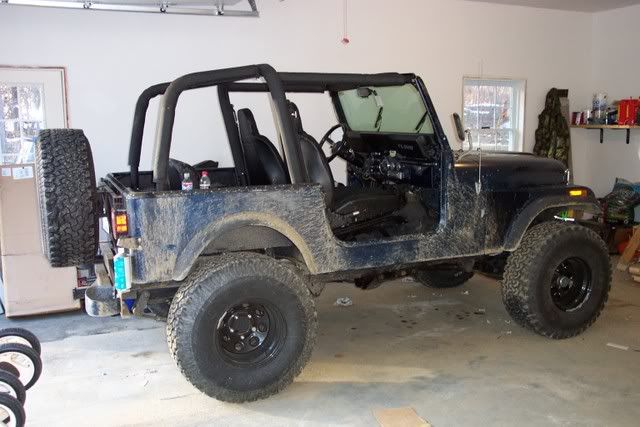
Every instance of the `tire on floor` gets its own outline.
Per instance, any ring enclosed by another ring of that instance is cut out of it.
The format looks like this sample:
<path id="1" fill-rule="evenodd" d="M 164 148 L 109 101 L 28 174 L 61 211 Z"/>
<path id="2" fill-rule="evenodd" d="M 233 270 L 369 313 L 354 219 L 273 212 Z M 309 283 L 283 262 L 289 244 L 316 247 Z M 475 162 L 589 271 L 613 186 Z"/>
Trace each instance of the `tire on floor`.
<path id="1" fill-rule="evenodd" d="M 606 245 L 594 231 L 582 226 L 555 221 L 538 224 L 527 231 L 518 249 L 511 254 L 508 258 L 502 283 L 502 295 L 504 304 L 508 312 L 517 323 L 543 336 L 556 339 L 568 338 L 580 334 L 593 324 L 600 314 L 607 300 L 611 284 L 611 265 Z"/>
<path id="2" fill-rule="evenodd" d="M 197 388 L 206 394 L 219 400 L 231 402 L 244 402 L 265 398 L 282 390 L 299 374 L 309 359 L 316 339 L 317 317 L 313 299 L 301 276 L 285 264 L 266 256 L 253 253 L 235 253 L 201 260 L 177 292 L 171 305 L 167 322 L 167 336 L 170 352 L 184 376 Z"/>

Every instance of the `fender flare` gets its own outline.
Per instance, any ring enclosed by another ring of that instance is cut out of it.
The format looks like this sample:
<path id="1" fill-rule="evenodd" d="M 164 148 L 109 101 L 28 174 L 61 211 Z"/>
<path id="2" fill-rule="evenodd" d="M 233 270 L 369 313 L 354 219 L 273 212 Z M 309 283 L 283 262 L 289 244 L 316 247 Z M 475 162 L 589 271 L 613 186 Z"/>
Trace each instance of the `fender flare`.
<path id="1" fill-rule="evenodd" d="M 172 280 L 181 281 L 185 279 L 200 255 L 215 238 L 238 228 L 255 226 L 268 228 L 287 238 L 298 250 L 302 256 L 309 272 L 313 273 L 317 271 L 315 259 L 307 243 L 297 231 L 292 226 L 282 219 L 270 214 L 262 212 L 246 212 L 229 216 L 200 231 L 177 256 Z"/>
<path id="2" fill-rule="evenodd" d="M 545 211 L 556 208 L 582 208 L 591 212 L 601 212 L 601 206 L 594 197 L 579 200 L 564 195 L 559 196 L 547 196 L 535 199 L 524 206 L 519 212 L 516 218 L 512 221 L 507 230 L 503 246 L 505 251 L 512 251 L 518 248 L 525 233 L 536 218 Z"/>

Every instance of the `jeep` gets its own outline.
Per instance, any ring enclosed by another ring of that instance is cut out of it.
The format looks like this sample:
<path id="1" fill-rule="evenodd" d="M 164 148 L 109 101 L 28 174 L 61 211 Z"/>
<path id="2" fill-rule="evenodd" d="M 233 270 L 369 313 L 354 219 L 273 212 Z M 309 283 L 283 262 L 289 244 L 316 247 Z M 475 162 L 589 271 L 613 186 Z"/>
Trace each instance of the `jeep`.
<path id="1" fill-rule="evenodd" d="M 502 298 L 507 311 L 517 323 L 541 335 L 556 339 L 572 337 L 586 330 L 602 312 L 612 280 L 607 247 L 596 232 L 570 219 L 566 212 L 600 212 L 598 203 L 591 189 L 569 183 L 569 175 L 561 162 L 524 153 L 452 150 L 423 81 L 413 73 L 349 74 L 278 72 L 267 64 L 191 73 L 167 83 L 154 85 L 142 92 L 135 107 L 127 171 L 107 174 L 97 187 L 90 145 L 82 130 L 58 129 L 42 130 L 36 145 L 36 175 L 42 220 L 44 252 L 52 266 L 79 266 L 98 262 L 99 280 L 86 291 L 86 308 L 90 315 L 153 315 L 166 318 L 168 347 L 182 374 L 203 393 L 223 401 L 246 402 L 273 395 L 291 383 L 309 360 L 318 331 L 314 299 L 328 282 L 351 281 L 361 289 L 373 289 L 386 280 L 409 275 L 428 287 L 452 287 L 463 283 L 488 264 L 501 278 Z M 218 100 L 234 164 L 228 168 L 206 158 L 195 166 L 170 158 L 176 106 L 183 91 L 217 86 Z M 292 93 L 328 94 L 337 118 L 319 140 L 305 131 L 300 109 L 286 97 Z M 278 136 L 277 144 L 261 134 L 250 109 L 234 107 L 230 99 L 237 92 L 268 93 Z M 151 171 L 139 171 L 144 124 L 150 99 L 161 96 Z M 339 157 L 346 162 L 346 182 L 336 183 L 330 163 Z M 200 174 L 207 171 L 212 187 L 199 189 Z M 453 115 L 459 140 L 466 136 L 458 116 Z M 193 180 L 193 190 L 182 190 L 184 177 Z M 101 227 L 108 231 L 108 239 L 98 239 Z"/>

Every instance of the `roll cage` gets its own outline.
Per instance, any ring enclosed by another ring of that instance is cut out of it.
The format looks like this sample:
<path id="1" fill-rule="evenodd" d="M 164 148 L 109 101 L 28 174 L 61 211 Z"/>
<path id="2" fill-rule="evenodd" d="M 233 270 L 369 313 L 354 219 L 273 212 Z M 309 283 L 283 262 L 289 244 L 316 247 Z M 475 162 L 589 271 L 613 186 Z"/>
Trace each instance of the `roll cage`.
<path id="1" fill-rule="evenodd" d="M 181 93 L 187 90 L 217 86 L 219 102 L 239 185 L 248 185 L 246 166 L 233 108 L 228 95 L 232 92 L 268 92 L 271 98 L 279 141 L 292 183 L 310 183 L 288 110 L 285 93 L 289 92 L 310 93 L 330 92 L 341 123 L 347 125 L 336 98 L 336 92 L 366 86 L 397 86 L 409 83 L 414 84 L 418 89 L 433 123 L 435 135 L 443 148 L 448 147 L 447 140 L 423 81 L 414 74 L 386 73 L 375 74 L 301 73 L 278 72 L 269 64 L 261 64 L 192 73 L 179 77 L 173 81 L 153 85 L 142 92 L 136 103 L 130 142 L 129 159 L 131 186 L 137 189 L 139 185 L 139 168 L 145 120 L 150 100 L 161 95 L 157 128 L 153 153 L 153 181 L 157 192 L 167 190 L 168 163 L 177 103 Z M 246 82 L 242 80 L 263 78 L 265 83 Z"/>

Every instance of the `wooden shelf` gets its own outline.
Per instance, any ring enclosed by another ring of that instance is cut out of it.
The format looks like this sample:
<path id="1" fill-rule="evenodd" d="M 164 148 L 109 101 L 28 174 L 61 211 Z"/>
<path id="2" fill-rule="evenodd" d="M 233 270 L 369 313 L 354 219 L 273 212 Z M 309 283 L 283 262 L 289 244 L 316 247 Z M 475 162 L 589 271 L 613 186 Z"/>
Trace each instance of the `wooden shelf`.
<path id="1" fill-rule="evenodd" d="M 602 144 L 604 141 L 604 130 L 626 130 L 626 144 L 630 144 L 630 131 L 633 129 L 640 129 L 640 125 L 602 125 L 593 124 L 589 125 L 572 125 L 569 127 L 574 128 L 585 129 L 600 130 L 600 143 Z"/>

